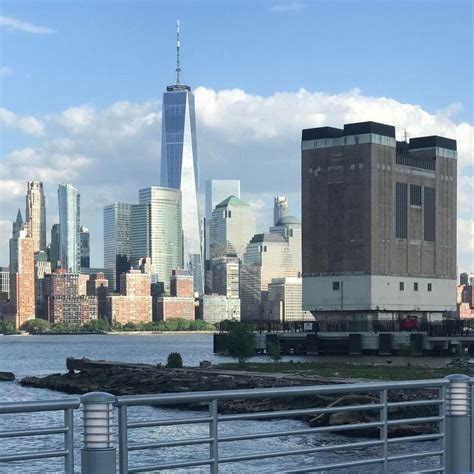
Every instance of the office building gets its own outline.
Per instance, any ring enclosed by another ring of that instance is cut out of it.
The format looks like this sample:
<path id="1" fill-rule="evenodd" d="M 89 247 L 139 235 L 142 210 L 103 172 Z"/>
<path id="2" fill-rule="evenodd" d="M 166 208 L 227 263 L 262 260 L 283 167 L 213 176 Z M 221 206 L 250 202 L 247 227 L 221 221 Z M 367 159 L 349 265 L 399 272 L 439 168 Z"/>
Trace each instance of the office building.
<path id="1" fill-rule="evenodd" d="M 205 190 L 205 230 L 204 228 L 205 236 L 205 259 L 209 261 L 210 257 L 209 243 L 210 237 L 210 223 L 212 216 L 212 212 L 216 206 L 230 196 L 233 195 L 240 199 L 240 180 L 236 180 L 222 179 L 216 180 L 207 180 Z"/>
<path id="2" fill-rule="evenodd" d="M 38 251 L 34 253 L 34 269 L 35 291 L 35 313 L 37 318 L 46 318 L 47 314 L 45 311 L 44 288 L 44 278 L 46 274 L 51 274 L 51 262 L 48 261 L 46 252 L 42 251 Z"/>
<path id="3" fill-rule="evenodd" d="M 255 233 L 256 227 L 256 222 L 250 208 L 249 204 L 234 196 L 230 196 L 218 204 L 212 212 L 212 218 L 210 222 L 210 258 L 215 258 L 231 256 L 236 256 L 240 259 L 242 259 L 245 249 Z"/>
<path id="4" fill-rule="evenodd" d="M 133 249 L 133 255 L 139 258 L 151 257 L 153 282 L 163 282 L 165 289 L 169 289 L 170 277 L 173 269 L 183 267 L 183 246 L 182 221 L 181 191 L 177 189 L 154 187 L 139 190 L 139 203 L 143 206 L 136 208 L 136 222 L 145 217 L 144 210 L 148 209 L 148 225 L 141 227 L 132 226 L 132 241 L 137 242 L 143 242 L 139 246 L 141 250 L 147 252 L 139 255 L 139 250 Z M 146 242 L 148 242 L 148 248 L 142 248 Z M 143 235 L 148 230 L 148 236 Z"/>
<path id="5" fill-rule="evenodd" d="M 225 296 L 213 294 L 214 295 L 204 295 L 200 300 L 200 307 L 201 319 L 211 324 L 216 324 L 226 320 L 240 321 L 240 299 L 236 298 L 229 298 Z"/>
<path id="6" fill-rule="evenodd" d="M 26 229 L 27 231 L 27 227 L 23 220 L 20 209 L 18 209 L 16 219 L 12 224 L 12 238 L 19 237 L 20 233 L 21 230 Z"/>
<path id="7" fill-rule="evenodd" d="M 80 195 L 77 189 L 70 184 L 58 185 L 58 196 L 60 228 L 60 254 L 61 268 L 65 269 L 68 273 L 79 273 L 80 267 Z"/>
<path id="8" fill-rule="evenodd" d="M 0 267 L 0 301 L 4 301 L 9 299 L 10 297 L 10 272 L 9 267 Z"/>
<path id="9" fill-rule="evenodd" d="M 80 268 L 90 268 L 90 235 L 89 230 L 86 226 L 81 226 L 80 231 Z"/>
<path id="10" fill-rule="evenodd" d="M 268 286 L 273 278 L 297 277 L 299 272 L 292 260 L 292 255 L 288 244 L 283 236 L 275 234 L 266 233 L 255 235 L 248 245 L 243 258 L 240 274 L 240 284 L 241 316 L 242 320 L 264 320 L 268 315 L 266 308 L 268 297 Z"/>
<path id="11" fill-rule="evenodd" d="M 411 138 L 409 142 L 396 142 L 394 126 L 374 122 L 345 124 L 343 129 L 324 127 L 302 130 L 303 306 L 320 319 L 346 317 L 371 319 L 396 318 L 406 314 L 428 319 L 438 318 L 456 308 L 456 200 L 457 162 L 456 141 L 438 136 Z"/>
<path id="12" fill-rule="evenodd" d="M 107 300 L 106 314 L 110 324 L 145 323 L 152 321 L 151 275 L 143 273 L 138 270 L 131 270 L 121 275 L 121 292 L 120 296 L 109 296 Z"/>
<path id="13" fill-rule="evenodd" d="M 211 259 L 210 266 L 212 277 L 212 282 L 211 293 L 225 296 L 229 298 L 239 298 L 239 281 L 240 265 L 238 257 L 223 257 L 219 258 Z M 239 309 L 239 315 L 240 313 L 240 307 Z"/>
<path id="14" fill-rule="evenodd" d="M 133 205 L 118 202 L 104 206 L 104 266 L 112 277 L 109 281 L 110 289 L 117 292 L 121 292 L 120 283 L 120 278 L 122 274 L 128 272 L 131 267 L 131 235 L 132 231 L 131 224 L 131 210 Z M 146 228 L 142 230 L 146 233 Z"/>
<path id="15" fill-rule="evenodd" d="M 197 154 L 196 126 L 194 96 L 189 86 L 180 83 L 179 42 L 179 25 L 178 28 L 176 83 L 167 87 L 163 95 L 162 113 L 161 158 L 161 186 L 182 190 L 182 206 L 183 260 L 184 268 L 190 271 L 194 278 L 195 291 L 202 294 L 204 282 L 200 219 L 198 198 L 199 186 L 199 166 Z M 151 255 L 154 262 L 156 257 Z"/>
<path id="16" fill-rule="evenodd" d="M 284 196 L 277 196 L 274 198 L 273 219 L 273 225 L 276 226 L 279 221 L 283 218 L 288 216 L 288 198 Z"/>
<path id="17" fill-rule="evenodd" d="M 11 320 L 14 324 L 16 329 L 21 328 L 26 321 L 35 318 L 35 290 L 34 267 L 34 240 L 29 236 L 27 226 L 19 229 L 14 229 L 14 235 L 10 240 L 10 273 L 9 282 L 10 286 Z"/>
<path id="18" fill-rule="evenodd" d="M 108 281 L 105 277 L 104 273 L 100 272 L 98 273 L 90 274 L 86 286 L 87 296 L 93 296 L 97 297 L 98 307 L 98 316 L 102 318 L 106 318 L 106 312 L 108 292 Z"/>
<path id="19" fill-rule="evenodd" d="M 267 314 L 265 319 L 284 322 L 295 321 L 314 321 L 314 318 L 309 311 L 303 311 L 302 306 L 302 277 L 287 277 L 285 278 L 274 278 L 268 285 L 268 303 L 266 308 Z"/>
<path id="20" fill-rule="evenodd" d="M 465 285 L 474 286 L 474 273 L 469 273 L 465 272 L 460 274 L 460 285 Z"/>
<path id="21" fill-rule="evenodd" d="M 296 217 L 287 215 L 287 216 L 280 218 L 274 226 L 270 228 L 270 233 L 273 234 L 282 236 L 288 244 L 292 260 L 292 264 L 300 274 L 302 270 L 302 236 L 301 223 Z"/>
<path id="22" fill-rule="evenodd" d="M 61 267 L 60 260 L 60 224 L 54 224 L 51 229 L 51 241 L 49 251 L 49 259 L 51 263 L 52 272 L 53 271 Z"/>
<path id="23" fill-rule="evenodd" d="M 34 244 L 34 251 L 46 251 L 46 217 L 45 198 L 43 188 L 43 183 L 38 181 L 30 181 L 27 183 L 26 206 L 26 222 L 28 227 L 29 235 L 33 238 Z"/>

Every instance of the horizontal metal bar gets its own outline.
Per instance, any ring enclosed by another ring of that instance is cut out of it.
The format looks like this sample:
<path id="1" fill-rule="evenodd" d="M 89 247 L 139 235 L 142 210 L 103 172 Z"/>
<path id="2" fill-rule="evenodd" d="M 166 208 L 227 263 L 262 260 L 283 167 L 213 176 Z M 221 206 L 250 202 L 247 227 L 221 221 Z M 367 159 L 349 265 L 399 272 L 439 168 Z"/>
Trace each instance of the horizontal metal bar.
<path id="1" fill-rule="evenodd" d="M 294 470 L 286 470 L 285 474 L 296 473 L 315 472 L 322 471 L 338 469 L 349 467 L 356 467 L 375 464 L 380 464 L 384 462 L 384 458 L 373 458 L 375 459 L 352 461 L 354 462 L 339 463 L 324 465 L 315 466 L 302 468 Z"/>
<path id="2" fill-rule="evenodd" d="M 448 379 L 433 379 L 431 380 L 403 381 L 396 382 L 341 384 L 273 388 L 255 389 L 233 390 L 210 391 L 148 395 L 129 396 L 129 395 L 117 397 L 116 406 L 160 405 L 188 403 L 194 402 L 218 400 L 230 400 L 264 398 L 293 397 L 339 393 L 350 393 L 373 392 L 384 390 L 419 389 L 426 388 L 435 388 L 449 385 Z"/>
<path id="3" fill-rule="evenodd" d="M 69 409 L 77 409 L 80 405 L 79 399 L 61 399 L 57 400 L 38 401 L 36 402 L 30 401 L 0 403 L 0 414 L 15 413 L 49 411 L 55 411 Z"/>
<path id="4" fill-rule="evenodd" d="M 322 432 L 340 431 L 352 429 L 376 428 L 382 426 L 383 422 L 373 422 L 371 423 L 363 423 L 339 425 L 319 427 L 296 430 L 283 431 L 263 432 L 259 433 L 229 436 L 219 437 L 218 442 L 224 442 L 237 441 L 257 439 L 264 438 L 277 437 L 292 436 Z"/>
<path id="5" fill-rule="evenodd" d="M 366 410 L 374 410 L 382 408 L 384 404 L 375 404 L 353 405 L 345 406 L 341 406 L 326 408 L 316 408 L 296 410 L 291 410 L 268 412 L 263 412 L 246 414 L 226 415 L 222 415 L 218 417 L 219 422 L 226 421 L 242 420 L 259 419 L 278 418 L 298 416 L 310 414 L 318 414 Z"/>
<path id="6" fill-rule="evenodd" d="M 211 443 L 213 440 L 213 438 L 208 437 L 206 438 L 196 438 L 190 439 L 176 440 L 167 442 L 163 442 L 140 444 L 132 444 L 128 446 L 128 451 L 133 451 L 151 449 L 170 447 L 184 446 Z"/>
<path id="7" fill-rule="evenodd" d="M 203 460 L 186 461 L 174 463 L 164 463 L 149 465 L 139 466 L 133 467 L 129 467 L 128 473 L 134 473 L 141 472 L 152 471 L 177 468 L 192 467 L 204 465 L 209 465 L 214 461 L 211 459 L 201 459 Z"/>
<path id="8" fill-rule="evenodd" d="M 438 473 L 443 473 L 445 472 L 444 468 L 440 467 L 440 468 L 429 469 L 425 470 L 420 470 L 412 471 L 411 470 L 412 474 L 419 474 Z"/>
<path id="9" fill-rule="evenodd" d="M 350 449 L 377 446 L 383 444 L 383 440 L 374 440 L 376 441 L 371 441 L 356 443 L 351 443 L 336 445 L 325 446 L 296 450 L 272 452 L 267 452 L 244 455 L 238 455 L 219 458 L 219 463 L 230 463 L 237 462 L 260 459 L 280 457 L 306 454 L 329 451 L 339 449 Z"/>
<path id="10" fill-rule="evenodd" d="M 416 400 L 412 401 L 394 402 L 390 402 L 387 404 L 388 408 L 395 407 L 404 407 L 417 406 L 421 406 L 440 405 L 444 403 L 444 400 L 440 399 L 436 399 L 434 400 Z"/>
<path id="11" fill-rule="evenodd" d="M 127 428 L 139 428 L 150 427 L 178 425 L 182 425 L 204 423 L 208 423 L 212 421 L 212 417 L 202 417 L 198 418 L 187 418 L 171 420 L 159 420 L 139 422 L 131 422 L 127 424 Z"/>
<path id="12" fill-rule="evenodd" d="M 434 434 L 418 435 L 403 437 L 390 438 L 386 441 L 390 444 L 394 444 L 404 442 L 421 441 L 434 440 L 443 438 L 444 435 L 441 433 L 436 433 Z"/>
<path id="13" fill-rule="evenodd" d="M 57 450 L 55 451 L 46 451 L 18 454 L 4 456 L 0 456 L 0 462 L 5 462 L 27 460 L 40 459 L 58 457 L 64 457 L 70 452 L 67 450 Z"/>
<path id="14" fill-rule="evenodd" d="M 415 418 L 399 419 L 389 420 L 388 423 L 390 426 L 403 424 L 414 423 L 418 423 L 437 422 L 441 421 L 445 418 L 442 416 L 433 416 L 429 417 L 421 417 Z"/>
<path id="15" fill-rule="evenodd" d="M 54 428 L 46 428 L 26 430 L 22 430 L 2 431 L 0 433 L 0 439 L 5 438 L 9 438 L 24 437 L 41 435 L 60 434 L 67 432 L 67 427 L 58 427 Z"/>
<path id="16" fill-rule="evenodd" d="M 388 461 L 397 461 L 404 460 L 421 458 L 435 456 L 440 456 L 444 455 L 444 451 L 440 450 L 442 451 L 425 452 L 410 454 L 394 456 L 388 457 Z"/>

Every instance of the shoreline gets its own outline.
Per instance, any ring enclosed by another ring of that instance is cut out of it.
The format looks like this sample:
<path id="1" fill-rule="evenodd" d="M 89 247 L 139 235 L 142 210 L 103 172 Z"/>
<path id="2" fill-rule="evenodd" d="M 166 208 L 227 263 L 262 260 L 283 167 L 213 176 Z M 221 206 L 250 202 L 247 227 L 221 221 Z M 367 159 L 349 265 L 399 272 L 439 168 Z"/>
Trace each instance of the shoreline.
<path id="1" fill-rule="evenodd" d="M 73 336 L 96 335 L 109 335 L 113 336 L 118 335 L 143 336 L 164 335 L 178 335 L 201 334 L 213 334 L 219 331 L 205 330 L 183 330 L 179 331 L 115 331 L 93 332 L 85 332 L 46 332 L 30 333 L 23 331 L 12 334 L 0 334 L 0 336 L 10 337 L 11 336 L 19 337 L 36 336 L 59 336 L 64 335 Z"/>

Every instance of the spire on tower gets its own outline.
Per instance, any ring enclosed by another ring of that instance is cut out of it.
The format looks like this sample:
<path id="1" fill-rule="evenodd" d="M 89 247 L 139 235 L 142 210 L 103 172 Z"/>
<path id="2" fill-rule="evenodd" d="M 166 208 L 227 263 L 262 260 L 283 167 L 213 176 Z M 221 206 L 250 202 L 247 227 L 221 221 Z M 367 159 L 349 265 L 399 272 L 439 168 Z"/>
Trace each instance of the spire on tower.
<path id="1" fill-rule="evenodd" d="M 179 27 L 179 19 L 177 19 L 177 49 L 176 68 L 176 84 L 179 85 L 180 83 L 180 74 L 181 70 L 180 65 L 180 45 L 179 32 L 180 34 Z"/>

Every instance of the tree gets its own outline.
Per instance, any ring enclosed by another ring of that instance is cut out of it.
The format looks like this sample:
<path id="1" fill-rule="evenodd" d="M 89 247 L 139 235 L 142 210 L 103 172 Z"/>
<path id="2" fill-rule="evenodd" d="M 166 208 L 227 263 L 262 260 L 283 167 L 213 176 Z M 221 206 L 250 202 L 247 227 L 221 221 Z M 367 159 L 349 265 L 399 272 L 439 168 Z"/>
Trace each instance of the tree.
<path id="1" fill-rule="evenodd" d="M 85 323 L 83 327 L 88 331 L 99 332 L 107 331 L 108 329 L 108 323 L 103 319 L 95 319 L 93 320 L 88 321 L 90 322 Z"/>
<path id="2" fill-rule="evenodd" d="M 23 324 L 23 329 L 28 332 L 33 334 L 37 334 L 45 332 L 49 330 L 50 326 L 49 322 L 43 319 L 34 319 L 27 321 Z"/>
<path id="3" fill-rule="evenodd" d="M 247 359 L 255 354 L 256 350 L 256 345 L 255 334 L 251 325 L 240 322 L 233 322 L 229 324 L 229 331 L 227 337 L 227 343 L 228 353 L 230 356 L 238 358 L 239 364 L 240 367 L 244 367 Z"/>
<path id="4" fill-rule="evenodd" d="M 3 335 L 15 334 L 16 332 L 15 325 L 10 321 L 3 321 L 0 327 L 1 329 L 1 333 L 5 334 Z"/>
<path id="5" fill-rule="evenodd" d="M 167 362 L 167 368 L 181 368 L 183 367 L 183 363 L 181 354 L 177 352 L 173 352 L 168 355 Z"/>
<path id="6" fill-rule="evenodd" d="M 271 343 L 267 343 L 267 354 L 275 361 L 281 360 L 280 347 L 278 343 L 270 342 Z"/>

